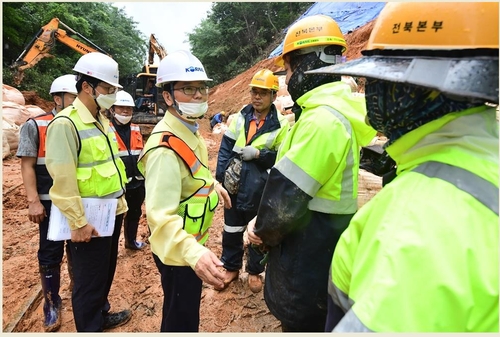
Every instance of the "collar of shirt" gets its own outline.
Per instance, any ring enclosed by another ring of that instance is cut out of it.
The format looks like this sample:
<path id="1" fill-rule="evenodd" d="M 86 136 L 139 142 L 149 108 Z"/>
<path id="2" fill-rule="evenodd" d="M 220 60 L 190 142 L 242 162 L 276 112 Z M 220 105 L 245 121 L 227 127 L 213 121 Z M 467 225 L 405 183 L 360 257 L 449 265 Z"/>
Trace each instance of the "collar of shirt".
<path id="1" fill-rule="evenodd" d="M 193 134 L 197 132 L 199 128 L 199 124 L 197 123 L 194 124 L 194 125 L 187 122 L 181 118 L 177 117 L 177 119 L 189 129 Z"/>
<path id="2" fill-rule="evenodd" d="M 87 124 L 91 124 L 96 123 L 102 127 L 106 133 L 109 127 L 109 121 L 100 111 L 97 115 L 95 119 L 94 117 L 85 105 L 77 97 L 74 101 L 72 105 L 76 108 L 77 112 L 81 119 L 83 123 Z"/>

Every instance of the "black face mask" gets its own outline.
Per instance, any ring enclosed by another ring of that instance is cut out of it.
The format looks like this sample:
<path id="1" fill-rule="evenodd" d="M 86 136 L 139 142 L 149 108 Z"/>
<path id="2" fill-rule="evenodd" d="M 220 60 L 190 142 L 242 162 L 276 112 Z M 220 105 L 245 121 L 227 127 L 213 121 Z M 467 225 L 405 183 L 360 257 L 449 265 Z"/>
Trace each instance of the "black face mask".
<path id="1" fill-rule="evenodd" d="M 317 69 L 322 67 L 331 65 L 320 60 L 314 52 L 302 56 L 302 59 L 294 69 L 287 86 L 287 89 L 291 97 L 294 102 L 307 92 L 324 84 L 342 80 L 340 76 L 325 74 L 312 74 L 306 75 L 305 72 L 309 70 Z M 298 106 L 291 109 L 293 110 L 297 121 L 302 109 Z M 292 61 L 292 68 L 293 66 L 293 59 Z"/>

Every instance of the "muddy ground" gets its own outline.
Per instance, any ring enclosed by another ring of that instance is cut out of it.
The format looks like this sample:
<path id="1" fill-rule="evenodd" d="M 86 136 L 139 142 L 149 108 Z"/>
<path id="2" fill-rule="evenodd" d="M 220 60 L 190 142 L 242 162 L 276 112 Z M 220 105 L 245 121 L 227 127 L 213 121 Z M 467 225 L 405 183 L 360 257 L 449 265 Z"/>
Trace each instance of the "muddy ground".
<path id="1" fill-rule="evenodd" d="M 3 224 L 2 229 L 3 241 L 2 286 L 3 332 L 43 332 L 42 321 L 42 301 L 37 259 L 38 239 L 38 226 L 29 221 L 27 215 L 27 202 L 20 171 L 20 162 L 13 151 L 3 162 Z M 116 328 L 111 332 L 158 332 L 161 320 L 161 311 L 163 299 L 159 274 L 153 260 L 149 245 L 143 251 L 129 251 L 123 247 L 123 233 L 120 239 L 119 253 L 116 273 L 110 296 L 111 310 L 119 310 L 130 307 L 133 311 L 133 317 L 126 325 Z M 262 292 L 255 294 L 248 289 L 247 276 L 243 269 L 238 280 L 221 292 L 216 291 L 210 286 L 204 285 L 202 294 L 200 332 L 281 332 L 280 324 L 269 312 L 264 301 Z M 206 117 L 201 121 L 200 131 L 205 139 L 209 150 L 210 168 L 215 169 L 218 149 L 222 135 L 210 133 L 209 117 L 222 110 L 237 112 L 242 105 L 248 103 L 248 84 L 257 70 L 267 68 L 274 71 L 278 69 L 271 60 L 263 60 L 241 75 L 210 90 L 209 103 L 210 107 Z M 76 332 L 73 319 L 67 267 L 64 259 L 61 271 L 61 287 L 60 294 L 63 300 L 62 325 L 59 332 Z M 349 48 L 347 55 L 348 59 L 360 57 L 360 51 L 365 45 L 374 23 L 370 23 L 346 36 Z M 220 257 L 223 222 L 223 211 L 220 205 L 216 212 L 210 232 L 210 237 L 206 245 Z M 359 187 L 361 205 L 371 198 L 380 188 L 380 178 L 361 171 Z M 39 105 L 45 111 L 51 111 L 52 104 L 39 98 L 35 92 L 23 92 L 27 104 Z M 141 219 L 137 239 L 147 242 L 148 229 L 145 215 Z"/>

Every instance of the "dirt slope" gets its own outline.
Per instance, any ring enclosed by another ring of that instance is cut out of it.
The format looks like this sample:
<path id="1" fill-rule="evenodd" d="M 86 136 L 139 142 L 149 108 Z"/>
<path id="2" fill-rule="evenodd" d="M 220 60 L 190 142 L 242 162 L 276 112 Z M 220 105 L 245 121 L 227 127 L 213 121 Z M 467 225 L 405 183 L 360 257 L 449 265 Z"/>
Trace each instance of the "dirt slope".
<path id="1" fill-rule="evenodd" d="M 37 259 L 38 239 L 37 225 L 27 221 L 27 202 L 20 172 L 20 161 L 14 153 L 3 161 L 3 224 L 2 228 L 3 244 L 2 283 L 3 332 L 42 332 L 42 310 Z M 132 321 L 112 332 L 158 332 L 161 320 L 162 296 L 159 276 L 148 245 L 145 250 L 132 252 L 124 249 L 122 236 L 120 244 L 117 269 L 110 296 L 112 310 L 133 308 Z M 280 324 L 269 312 L 264 302 L 262 293 L 254 294 L 250 291 L 246 282 L 247 274 L 243 272 L 238 280 L 222 292 L 214 291 L 210 286 L 204 286 L 202 294 L 200 332 L 281 332 Z M 209 164 L 212 171 L 215 169 L 218 149 L 222 135 L 210 133 L 208 117 L 221 110 L 236 112 L 242 105 L 248 103 L 248 85 L 253 75 L 258 69 L 267 68 L 273 71 L 278 69 L 271 60 L 265 59 L 235 78 L 212 88 L 209 98 L 209 112 L 201 122 L 200 130 L 206 141 L 209 152 Z M 66 264 L 63 262 L 62 269 L 61 295 L 63 299 L 62 326 L 59 332 L 74 332 L 75 328 L 73 320 Z M 348 59 L 359 57 L 359 52 L 373 25 L 369 24 L 346 36 L 349 46 Z M 223 221 L 223 212 L 220 205 L 216 213 L 207 246 L 220 256 Z M 360 182 L 360 204 L 364 203 L 378 191 L 381 180 L 362 171 Z M 23 92 L 27 104 L 39 105 L 44 111 L 51 111 L 53 104 L 39 98 L 35 92 Z M 138 236 L 140 240 L 147 241 L 148 233 L 146 219 L 143 215 L 140 223 Z"/>

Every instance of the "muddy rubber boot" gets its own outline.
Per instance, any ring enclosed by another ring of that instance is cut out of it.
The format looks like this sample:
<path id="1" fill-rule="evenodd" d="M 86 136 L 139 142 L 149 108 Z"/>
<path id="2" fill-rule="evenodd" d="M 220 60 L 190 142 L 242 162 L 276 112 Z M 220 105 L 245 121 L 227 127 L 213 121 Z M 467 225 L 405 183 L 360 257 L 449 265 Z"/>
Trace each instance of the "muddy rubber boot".
<path id="1" fill-rule="evenodd" d="M 61 323 L 61 299 L 59 295 L 60 281 L 60 266 L 52 266 L 40 265 L 41 282 L 44 299 L 43 309 L 44 319 L 43 325 L 46 332 L 53 332 L 59 330 Z"/>

